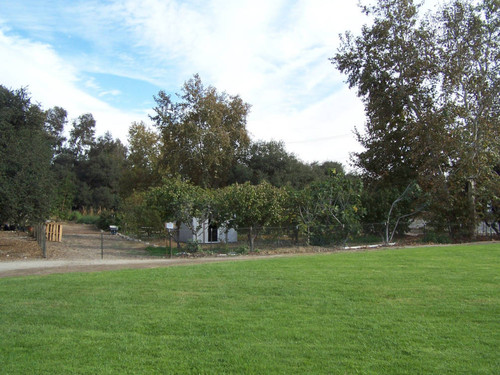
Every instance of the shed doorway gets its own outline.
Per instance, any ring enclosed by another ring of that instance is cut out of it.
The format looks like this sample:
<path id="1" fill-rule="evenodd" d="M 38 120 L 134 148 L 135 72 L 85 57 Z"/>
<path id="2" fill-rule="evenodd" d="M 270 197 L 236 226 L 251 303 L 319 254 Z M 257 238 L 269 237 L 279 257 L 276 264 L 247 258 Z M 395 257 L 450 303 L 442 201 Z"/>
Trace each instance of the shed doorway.
<path id="1" fill-rule="evenodd" d="M 208 230 L 208 242 L 218 242 L 218 229 L 217 225 L 213 224 L 214 223 L 209 223 Z"/>

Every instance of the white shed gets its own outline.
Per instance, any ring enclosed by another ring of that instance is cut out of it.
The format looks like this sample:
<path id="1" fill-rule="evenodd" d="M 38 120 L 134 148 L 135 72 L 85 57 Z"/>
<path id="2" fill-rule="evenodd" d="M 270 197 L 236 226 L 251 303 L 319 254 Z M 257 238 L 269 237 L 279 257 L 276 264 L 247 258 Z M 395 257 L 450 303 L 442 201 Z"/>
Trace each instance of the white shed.
<path id="1" fill-rule="evenodd" d="M 192 233 L 191 229 L 184 223 L 182 223 L 179 229 L 179 240 L 182 242 L 199 241 L 197 242 L 205 244 L 214 243 L 232 243 L 237 242 L 237 232 L 233 229 L 229 229 L 228 231 L 223 227 L 219 227 L 208 220 L 203 222 L 200 229 L 196 235 Z M 197 218 L 193 218 L 193 227 L 199 226 Z"/>

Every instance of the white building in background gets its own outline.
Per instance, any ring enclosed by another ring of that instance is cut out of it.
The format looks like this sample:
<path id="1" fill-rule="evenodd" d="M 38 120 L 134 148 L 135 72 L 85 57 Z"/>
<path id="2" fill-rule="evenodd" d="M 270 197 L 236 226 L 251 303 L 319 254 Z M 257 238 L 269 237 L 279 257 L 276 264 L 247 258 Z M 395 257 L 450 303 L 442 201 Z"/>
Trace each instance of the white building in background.
<path id="1" fill-rule="evenodd" d="M 181 225 L 179 229 L 179 242 L 187 242 L 196 241 L 203 244 L 218 243 L 232 243 L 237 242 L 237 233 L 234 229 L 230 229 L 226 232 L 226 228 L 217 226 L 211 223 L 207 220 L 201 224 L 201 228 L 195 236 L 189 227 L 183 223 Z M 193 218 L 193 227 L 199 226 L 197 218 Z"/>

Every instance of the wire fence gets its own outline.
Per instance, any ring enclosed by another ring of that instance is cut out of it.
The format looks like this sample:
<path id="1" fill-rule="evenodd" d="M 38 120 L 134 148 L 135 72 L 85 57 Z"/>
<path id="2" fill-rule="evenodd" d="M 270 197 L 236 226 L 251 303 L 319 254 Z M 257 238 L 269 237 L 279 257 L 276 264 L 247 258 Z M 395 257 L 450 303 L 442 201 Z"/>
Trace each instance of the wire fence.
<path id="1" fill-rule="evenodd" d="M 33 235 L 42 251 L 42 254 L 43 258 L 47 258 L 47 245 L 46 228 L 46 224 L 42 223 L 43 224 L 38 224 L 33 227 Z"/>
<path id="2" fill-rule="evenodd" d="M 114 234 L 110 231 L 98 231 L 94 229 L 88 232 L 66 233 L 61 242 L 48 242 L 48 237 L 54 237 L 52 230 L 48 232 L 46 224 L 35 225 L 33 234 L 40 247 L 43 257 L 65 257 L 94 259 L 113 258 L 132 258 L 148 256 L 194 256 L 247 254 L 251 250 L 250 239 L 252 239 L 254 251 L 280 252 L 315 251 L 329 251 L 329 249 L 379 245 L 386 242 L 388 233 L 392 233 L 393 227 L 387 228 L 385 223 L 369 223 L 350 228 L 340 226 L 316 227 L 305 228 L 301 226 L 250 228 L 237 228 L 236 234 L 231 241 L 226 241 L 227 236 L 219 235 L 215 241 L 194 241 L 177 242 L 176 231 L 168 232 L 164 229 L 142 231 L 140 235 L 133 235 L 129 237 L 124 233 Z M 455 237 L 460 231 L 468 229 L 461 224 L 448 225 L 444 228 L 437 228 L 422 222 L 416 222 L 407 227 L 400 226 L 401 232 L 395 232 L 392 242 L 400 244 L 410 244 L 447 243 L 460 242 L 460 238 Z M 491 225 L 482 223 L 474 229 L 473 240 L 500 240 L 498 223 Z M 202 238 L 210 239 L 209 235 Z"/>
<path id="3" fill-rule="evenodd" d="M 459 242 L 465 238 L 457 235 L 469 229 L 460 224 L 449 225 L 445 228 L 437 228 L 424 223 L 413 224 L 408 227 L 401 226 L 399 233 L 396 229 L 392 237 L 393 226 L 386 227 L 385 223 L 370 223 L 360 225 L 355 228 L 348 228 L 340 226 L 316 227 L 307 228 L 295 226 L 281 227 L 246 228 L 236 228 L 237 236 L 231 241 L 225 242 L 225 236 L 221 235 L 214 241 L 207 241 L 195 240 L 196 236 L 193 235 L 193 240 L 177 243 L 175 230 L 173 234 L 173 245 L 180 254 L 201 252 L 216 253 L 244 253 L 250 251 L 250 237 L 253 238 L 254 250 L 282 250 L 288 248 L 306 247 L 310 245 L 318 247 L 329 248 L 367 246 L 386 243 L 389 236 L 390 241 L 402 244 L 450 243 Z M 473 235 L 467 239 L 486 240 L 500 240 L 497 227 L 482 223 L 475 228 Z M 144 240 L 167 238 L 167 233 L 163 231 L 151 231 L 140 238 Z"/>

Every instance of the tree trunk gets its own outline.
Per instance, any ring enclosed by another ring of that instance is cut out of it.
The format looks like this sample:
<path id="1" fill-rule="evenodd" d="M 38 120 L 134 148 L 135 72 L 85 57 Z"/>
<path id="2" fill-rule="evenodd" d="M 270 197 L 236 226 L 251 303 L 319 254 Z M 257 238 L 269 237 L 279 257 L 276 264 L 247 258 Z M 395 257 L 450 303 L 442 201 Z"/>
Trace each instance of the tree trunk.
<path id="1" fill-rule="evenodd" d="M 179 222 L 176 222 L 176 239 L 177 249 L 179 249 L 181 248 L 180 243 L 180 230 L 181 222 L 177 221 Z"/>
<path id="2" fill-rule="evenodd" d="M 472 178 L 470 178 L 467 184 L 467 196 L 468 202 L 469 218 L 469 222 L 467 226 L 467 236 L 472 239 L 475 235 L 475 230 L 477 221 L 476 214 L 476 210 L 475 187 L 475 180 Z"/>
<path id="3" fill-rule="evenodd" d="M 254 252 L 254 243 L 255 237 L 253 229 L 253 227 L 251 227 L 249 228 L 248 239 L 250 247 L 250 252 Z"/>

